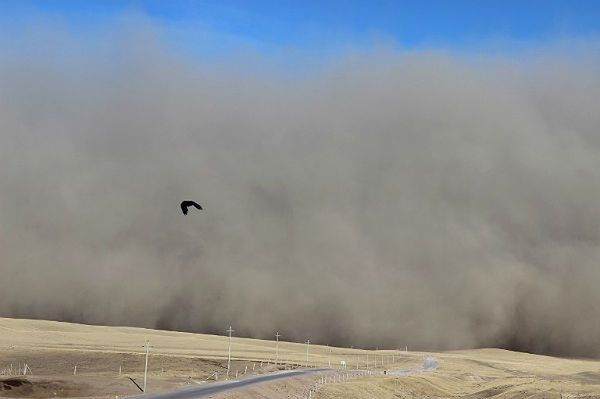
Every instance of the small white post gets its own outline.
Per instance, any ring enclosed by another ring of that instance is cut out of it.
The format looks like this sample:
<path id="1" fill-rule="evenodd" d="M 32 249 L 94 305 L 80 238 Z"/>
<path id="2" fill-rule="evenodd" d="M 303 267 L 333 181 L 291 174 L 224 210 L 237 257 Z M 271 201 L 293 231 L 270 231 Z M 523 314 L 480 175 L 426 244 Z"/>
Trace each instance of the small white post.
<path id="1" fill-rule="evenodd" d="M 77 372 L 77 365 L 75 365 L 74 368 L 74 374 L 73 375 L 75 376 Z"/>

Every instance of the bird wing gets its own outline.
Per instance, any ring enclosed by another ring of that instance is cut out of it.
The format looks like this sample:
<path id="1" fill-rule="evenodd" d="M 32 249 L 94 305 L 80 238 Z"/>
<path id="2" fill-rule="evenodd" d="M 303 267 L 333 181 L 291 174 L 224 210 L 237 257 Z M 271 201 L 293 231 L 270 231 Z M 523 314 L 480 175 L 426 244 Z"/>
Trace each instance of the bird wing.
<path id="1" fill-rule="evenodd" d="M 184 215 L 187 215 L 189 206 L 192 206 L 200 210 L 203 210 L 203 208 L 197 203 L 193 201 L 189 200 L 186 200 L 181 203 L 181 208 Z"/>

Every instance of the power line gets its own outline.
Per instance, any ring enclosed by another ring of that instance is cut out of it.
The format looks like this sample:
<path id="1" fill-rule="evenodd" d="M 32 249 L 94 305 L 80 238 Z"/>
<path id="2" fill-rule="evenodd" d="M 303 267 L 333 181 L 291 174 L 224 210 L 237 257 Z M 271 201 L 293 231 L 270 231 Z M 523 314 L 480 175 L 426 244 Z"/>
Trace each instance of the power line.
<path id="1" fill-rule="evenodd" d="M 144 378 L 143 390 L 144 394 L 146 392 L 147 378 L 148 361 L 150 345 L 150 341 L 146 339 L 145 345 L 143 346 L 145 349 L 145 359 Z"/>
<path id="2" fill-rule="evenodd" d="M 306 344 L 306 367 L 308 368 L 309 357 L 309 353 L 310 339 L 309 339 L 305 342 Z"/>
<path id="3" fill-rule="evenodd" d="M 232 334 L 234 331 L 230 325 L 229 328 L 227 331 L 229 334 L 229 338 L 228 357 L 227 370 L 226 379 L 230 378 L 229 377 L 231 361 L 231 348 Z"/>
<path id="4" fill-rule="evenodd" d="M 282 335 L 278 332 L 277 331 L 275 335 L 276 339 L 276 352 L 275 365 L 278 365 L 278 351 L 279 337 Z"/>

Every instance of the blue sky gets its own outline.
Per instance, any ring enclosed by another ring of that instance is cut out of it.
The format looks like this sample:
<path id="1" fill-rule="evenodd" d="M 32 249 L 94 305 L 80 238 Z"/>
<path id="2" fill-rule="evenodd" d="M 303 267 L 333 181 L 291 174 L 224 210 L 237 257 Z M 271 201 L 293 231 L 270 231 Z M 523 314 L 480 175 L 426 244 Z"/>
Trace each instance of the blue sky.
<path id="1" fill-rule="evenodd" d="M 261 1 L 143 0 L 120 1 L 70 0 L 0 0 L 0 25 L 13 27 L 30 26 L 40 20 L 60 25 L 77 34 L 87 34 L 128 18 L 149 20 L 158 27 L 166 39 L 183 49 L 193 51 L 209 51 L 218 47 L 233 48 L 250 45 L 260 50 L 271 51 L 278 48 L 295 48 L 304 51 L 320 51 L 355 46 L 366 46 L 381 42 L 408 49 L 426 47 L 458 49 L 481 46 L 489 42 L 544 43 L 564 39 L 585 39 L 598 36 L 600 25 L 600 1 L 575 0 L 567 1 L 545 0 L 500 1 L 496 0 L 398 1 L 325 1 Z"/>

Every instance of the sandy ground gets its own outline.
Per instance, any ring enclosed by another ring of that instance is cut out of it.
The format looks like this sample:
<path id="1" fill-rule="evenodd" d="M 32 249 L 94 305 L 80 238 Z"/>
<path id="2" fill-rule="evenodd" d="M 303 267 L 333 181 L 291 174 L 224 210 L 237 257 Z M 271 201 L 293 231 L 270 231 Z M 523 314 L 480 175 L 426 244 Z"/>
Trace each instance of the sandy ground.
<path id="1" fill-rule="evenodd" d="M 0 318 L 0 397 L 33 398 L 65 397 L 72 398 L 112 398 L 140 394 L 130 377 L 141 385 L 143 380 L 144 342 L 150 340 L 148 392 L 152 392 L 225 378 L 228 337 L 161 331 L 136 328 L 91 326 L 66 323 Z M 311 345 L 309 351 L 309 366 L 339 366 L 341 361 L 346 362 L 347 370 L 327 373 L 327 384 L 322 384 L 324 375 L 308 376 L 262 384 L 218 396 L 226 399 L 307 398 L 311 389 L 311 398 L 319 399 L 342 398 L 490 398 L 600 398 L 600 361 L 553 358 L 494 349 L 487 349 L 441 353 L 427 353 L 384 351 L 369 351 Z M 280 342 L 280 365 L 274 366 L 275 342 L 233 337 L 231 377 L 260 373 L 306 365 L 306 344 Z M 436 357 L 438 364 L 436 370 L 391 375 L 394 371 L 419 369 L 426 357 Z M 377 376 L 354 378 L 339 383 L 341 375 L 357 368 L 364 370 L 369 367 Z M 17 370 L 22 370 L 24 364 L 28 365 L 33 374 L 17 376 Z"/>

